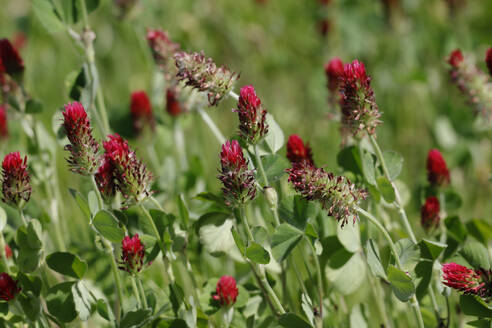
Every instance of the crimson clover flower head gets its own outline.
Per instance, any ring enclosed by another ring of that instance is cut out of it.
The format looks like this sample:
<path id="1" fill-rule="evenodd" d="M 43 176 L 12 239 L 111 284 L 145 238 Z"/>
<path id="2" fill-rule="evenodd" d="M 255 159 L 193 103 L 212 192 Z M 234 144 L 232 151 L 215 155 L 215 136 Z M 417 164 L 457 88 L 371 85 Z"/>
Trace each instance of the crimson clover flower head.
<path id="1" fill-rule="evenodd" d="M 216 293 L 212 296 L 213 300 L 218 301 L 221 306 L 231 306 L 235 304 L 238 294 L 238 289 L 236 284 L 236 280 L 231 276 L 223 275 L 219 280 L 216 287 Z"/>
<path id="2" fill-rule="evenodd" d="M 325 72 L 328 82 L 328 88 L 331 92 L 335 92 L 338 89 L 340 82 L 341 75 L 344 74 L 344 65 L 341 59 L 337 57 L 333 57 L 326 65 L 325 63 Z"/>
<path id="3" fill-rule="evenodd" d="M 72 171 L 84 175 L 90 175 L 94 174 L 100 165 L 101 161 L 100 147 L 98 142 L 93 137 L 91 124 L 84 107 L 78 101 L 65 105 L 65 110 L 63 113 L 63 126 L 70 144 L 65 146 L 65 150 L 70 151 L 70 156 L 67 160 Z"/>
<path id="4" fill-rule="evenodd" d="M 307 165 L 304 163 L 293 163 L 293 167 L 286 170 L 289 174 L 288 181 L 293 185 L 294 189 L 302 195 L 307 201 L 318 201 L 327 212 L 329 216 L 333 216 L 337 221 L 341 222 L 342 228 L 352 217 L 354 223 L 359 218 L 355 208 L 361 200 L 367 198 L 367 192 L 362 189 L 358 189 L 348 178 L 341 176 L 336 176 L 332 173 L 328 173 L 322 168 L 317 168 L 311 165 Z"/>
<path id="5" fill-rule="evenodd" d="M 374 92 L 370 84 L 371 78 L 366 74 L 366 70 L 364 64 L 355 59 L 352 63 L 345 64 L 343 73 L 340 79 L 339 91 L 341 96 L 342 120 L 342 130 L 346 136 L 350 132 L 354 137 L 358 136 L 361 132 L 365 131 L 370 134 L 375 134 L 375 129 L 381 122 L 379 119 L 381 115 L 379 112 L 374 96 Z"/>
<path id="6" fill-rule="evenodd" d="M 134 129 L 137 134 L 142 132 L 147 125 L 149 127 L 153 130 L 155 126 L 155 121 L 152 110 L 152 106 L 149 97 L 145 91 L 136 91 L 131 94 L 131 103 L 130 107 L 133 123 Z"/>
<path id="7" fill-rule="evenodd" d="M 8 136 L 8 130 L 7 117 L 7 113 L 6 106 L 0 105 L 0 136 L 2 139 L 6 139 Z"/>
<path id="8" fill-rule="evenodd" d="M 490 298 L 492 295 L 491 281 L 492 271 L 490 270 L 479 269 L 475 270 L 460 265 L 455 263 L 447 263 L 442 265 L 443 279 L 443 284 L 449 287 L 457 290 L 463 292 L 463 294 L 467 294 L 476 295 L 485 298 Z"/>
<path id="9" fill-rule="evenodd" d="M 2 164 L 3 172 L 2 170 L 3 180 L 2 184 L 3 200 L 4 202 L 15 207 L 22 207 L 24 203 L 29 201 L 32 189 L 30 183 L 30 178 L 27 166 L 27 156 L 22 159 L 19 152 L 12 152 L 5 156 Z"/>
<path id="10" fill-rule="evenodd" d="M 304 143 L 302 139 L 296 134 L 289 136 L 287 144 L 287 158 L 293 163 L 300 163 L 305 162 L 309 165 L 314 165 L 311 148 L 308 143 Z"/>
<path id="11" fill-rule="evenodd" d="M 206 92 L 208 97 L 209 104 L 212 106 L 216 105 L 222 99 L 231 91 L 235 81 L 239 78 L 239 75 L 231 71 L 224 66 L 217 67 L 211 58 L 206 58 L 203 52 L 197 53 L 193 53 L 179 52 L 174 55 L 175 62 L 178 72 L 176 76 L 179 81 L 183 81 L 186 85 L 194 88 L 201 92 Z"/>
<path id="12" fill-rule="evenodd" d="M 13 76 L 24 71 L 24 65 L 23 61 L 18 52 L 12 44 L 8 39 L 0 39 L 0 58 L 5 72 L 10 75 Z"/>
<path id="13" fill-rule="evenodd" d="M 119 269 L 125 271 L 131 274 L 135 274 L 141 271 L 143 264 L 143 259 L 145 255 L 145 247 L 142 243 L 137 233 L 132 237 L 126 235 L 122 241 L 122 252 L 121 259 L 119 262 Z"/>
<path id="14" fill-rule="evenodd" d="M 451 52 L 448 58 L 448 62 L 452 67 L 457 68 L 463 63 L 464 59 L 464 57 L 460 49 L 455 49 L 455 50 Z"/>
<path id="15" fill-rule="evenodd" d="M 265 121 L 267 112 L 263 108 L 260 98 L 256 94 L 254 87 L 251 85 L 241 87 L 237 108 L 232 110 L 238 113 L 239 119 L 239 134 L 243 140 L 253 145 L 259 142 L 268 132 L 268 126 Z"/>
<path id="16" fill-rule="evenodd" d="M 439 224 L 440 219 L 439 215 L 440 209 L 440 204 L 438 199 L 434 196 L 429 196 L 426 200 L 424 204 L 421 208 L 421 225 L 427 230 L 432 228 L 436 228 Z"/>
<path id="17" fill-rule="evenodd" d="M 489 48 L 486 53 L 485 60 L 486 65 L 488 69 L 490 76 L 492 76 L 492 48 Z"/>
<path id="18" fill-rule="evenodd" d="M 105 150 L 104 158 L 105 162 L 109 162 L 105 168 L 100 170 L 101 175 L 112 172 L 112 182 L 107 184 L 108 190 L 110 190 L 111 183 L 113 183 L 116 189 L 120 191 L 128 203 L 133 201 L 137 203 L 151 195 L 150 186 L 153 179 L 151 172 L 147 170 L 146 166 L 138 159 L 134 151 L 130 149 L 127 141 L 117 134 L 107 136 L 108 140 L 102 143 Z M 102 183 L 110 180 L 101 178 Z M 102 185 L 99 186 L 101 190 Z"/>
<path id="19" fill-rule="evenodd" d="M 8 274 L 4 272 L 0 274 L 0 299 L 1 299 L 8 302 L 8 301 L 13 300 L 18 293 L 20 293 L 21 289 L 18 285 L 18 281 L 12 279 L 12 277 Z"/>
<path id="20" fill-rule="evenodd" d="M 435 149 L 431 149 L 428 154 L 427 161 L 427 175 L 429 183 L 434 186 L 442 186 L 448 184 L 450 181 L 450 175 L 445 161 L 442 155 L 439 150 Z"/>
<path id="21" fill-rule="evenodd" d="M 237 207 L 255 198 L 256 192 L 255 179 L 253 170 L 248 170 L 248 166 L 243 154 L 243 151 L 236 139 L 231 141 L 227 141 L 223 144 L 220 156 L 221 164 L 221 170 L 218 177 L 223 185 L 222 189 L 226 204 L 232 207 Z"/>
<path id="22" fill-rule="evenodd" d="M 167 32 L 160 29 L 147 29 L 147 35 L 146 37 L 154 59 L 157 65 L 163 66 L 163 67 L 167 65 L 169 61 L 173 58 L 174 54 L 180 49 L 180 45 L 171 41 Z"/>
<path id="23" fill-rule="evenodd" d="M 178 98 L 178 92 L 176 87 L 171 87 L 167 89 L 166 94 L 166 109 L 169 114 L 174 117 L 175 117 L 179 115 L 184 111 L 180 102 Z"/>

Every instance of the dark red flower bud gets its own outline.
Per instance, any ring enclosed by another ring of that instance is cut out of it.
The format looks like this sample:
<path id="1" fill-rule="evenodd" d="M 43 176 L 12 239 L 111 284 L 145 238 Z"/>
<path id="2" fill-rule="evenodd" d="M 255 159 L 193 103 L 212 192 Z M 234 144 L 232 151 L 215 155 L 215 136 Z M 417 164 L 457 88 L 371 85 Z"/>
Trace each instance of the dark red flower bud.
<path id="1" fill-rule="evenodd" d="M 117 189 L 114 177 L 115 174 L 113 165 L 111 163 L 110 159 L 105 158 L 102 164 L 94 175 L 97 186 L 99 191 L 104 199 L 108 202 L 112 200 L 116 193 Z"/>
<path id="2" fill-rule="evenodd" d="M 143 259 L 145 255 L 145 248 L 140 239 L 138 234 L 135 234 L 133 237 L 125 236 L 122 242 L 122 252 L 121 259 L 119 263 L 119 268 L 124 271 L 133 274 L 140 272 L 143 266 Z"/>
<path id="3" fill-rule="evenodd" d="M 172 87 L 171 87 L 167 89 L 166 94 L 166 109 L 169 114 L 174 117 L 180 115 L 183 111 L 182 106 L 178 98 L 178 96 L 176 88 Z"/>
<path id="4" fill-rule="evenodd" d="M 431 149 L 428 154 L 427 161 L 427 174 L 428 180 L 431 185 L 437 186 L 441 186 L 450 183 L 450 175 L 445 161 L 442 155 L 439 150 L 435 149 Z"/>
<path id="5" fill-rule="evenodd" d="M 8 246 L 10 245 L 5 245 L 5 255 L 6 259 L 8 259 L 12 257 L 12 251 L 10 247 Z"/>
<path id="6" fill-rule="evenodd" d="M 344 72 L 341 77 L 339 90 L 341 95 L 342 119 L 342 130 L 345 135 L 350 132 L 353 136 L 357 136 L 360 132 L 365 131 L 370 134 L 374 134 L 376 128 L 380 123 L 379 117 L 381 116 L 374 98 L 374 92 L 370 85 L 371 78 L 367 76 L 364 64 L 355 59 L 352 63 L 345 64 L 344 68 Z"/>
<path id="7" fill-rule="evenodd" d="M 492 271 L 483 269 L 473 270 L 455 263 L 448 263 L 442 265 L 443 277 L 443 283 L 447 286 L 467 294 L 477 295 L 484 298 L 492 297 L 491 281 Z"/>
<path id="8" fill-rule="evenodd" d="M 238 289 L 236 284 L 236 280 L 233 277 L 224 275 L 219 280 L 216 287 L 216 294 L 213 295 L 213 299 L 218 302 L 223 306 L 232 306 L 236 301 L 238 294 Z"/>
<path id="9" fill-rule="evenodd" d="M 2 171 L 3 179 L 2 187 L 3 195 L 3 201 L 6 203 L 16 207 L 23 207 L 24 203 L 29 201 L 32 189 L 31 189 L 29 173 L 27 169 L 27 156 L 22 159 L 19 152 L 13 152 L 6 155 L 2 163 L 3 173 Z"/>
<path id="10" fill-rule="evenodd" d="M 231 141 L 227 141 L 222 147 L 222 150 L 220 155 L 221 163 L 221 171 L 218 177 L 221 181 L 223 185 L 222 189 L 226 204 L 232 207 L 236 207 L 243 204 L 255 198 L 256 190 L 254 173 L 252 170 L 248 170 L 248 166 L 241 147 L 235 139 Z"/>
<path id="11" fill-rule="evenodd" d="M 8 274 L 4 272 L 0 274 L 0 299 L 1 299 L 5 301 L 9 301 L 15 298 L 15 297 L 21 290 L 22 289 L 18 286 L 17 281 L 14 281 L 9 274 Z"/>
<path id="12" fill-rule="evenodd" d="M 0 57 L 0 75 L 4 73 L 6 73 L 5 66 L 4 68 L 2 60 Z"/>
<path id="13" fill-rule="evenodd" d="M 101 155 L 99 151 L 99 145 L 94 138 L 92 134 L 92 128 L 90 124 L 90 121 L 84 108 L 81 103 L 76 102 L 65 105 L 65 110 L 62 114 L 64 119 L 63 126 L 70 144 L 65 146 L 65 150 L 70 151 L 70 156 L 67 160 L 73 172 L 85 175 L 90 175 L 94 174 L 100 165 L 101 161 Z"/>
<path id="14" fill-rule="evenodd" d="M 8 137 L 8 133 L 7 116 L 7 111 L 5 106 L 1 105 L 0 106 L 0 137 L 5 139 L 6 138 Z"/>
<path id="15" fill-rule="evenodd" d="M 300 193 L 304 198 L 310 201 L 318 201 L 327 212 L 329 216 L 333 216 L 336 220 L 340 222 L 342 227 L 352 218 L 354 223 L 359 218 L 355 208 L 361 199 L 367 198 L 367 191 L 357 188 L 348 178 L 341 176 L 336 176 L 332 173 L 328 173 L 321 168 L 317 168 L 311 165 L 307 165 L 304 163 L 294 163 L 292 168 L 286 170 L 289 174 L 289 180 L 296 191 Z"/>
<path id="16" fill-rule="evenodd" d="M 167 32 L 160 29 L 147 29 L 147 40 L 152 52 L 153 57 L 156 63 L 156 64 L 164 66 L 171 60 L 176 52 L 180 50 L 180 45 L 171 41 Z"/>
<path id="17" fill-rule="evenodd" d="M 240 76 L 232 72 L 224 66 L 217 67 L 211 58 L 206 58 L 203 52 L 195 53 L 177 52 L 174 57 L 178 72 L 176 76 L 179 81 L 183 81 L 188 86 L 190 86 L 202 92 L 207 92 L 209 102 L 211 106 L 217 105 L 219 101 L 225 97 L 232 90 L 234 83 Z"/>
<path id="18" fill-rule="evenodd" d="M 329 61 L 325 66 L 325 72 L 327 77 L 328 83 L 328 89 L 332 92 L 333 92 L 337 91 L 338 87 L 339 86 L 341 77 L 344 73 L 344 67 L 343 63 L 340 58 L 336 57 L 335 57 Z"/>
<path id="19" fill-rule="evenodd" d="M 492 48 L 489 48 L 486 53 L 485 60 L 485 62 L 486 64 L 490 75 L 492 76 Z"/>
<path id="20" fill-rule="evenodd" d="M 150 186 L 153 179 L 152 174 L 148 171 L 146 167 L 137 157 L 134 151 L 129 148 L 127 141 L 123 139 L 117 134 L 107 136 L 109 140 L 104 142 L 103 146 L 105 150 L 105 161 L 109 162 L 105 168 L 100 170 L 101 176 L 109 171 L 113 172 L 113 182 L 117 188 L 127 200 L 133 201 L 137 203 L 148 197 L 151 193 Z M 108 180 L 101 177 L 100 181 L 107 182 Z"/>
<path id="21" fill-rule="evenodd" d="M 453 67 L 458 68 L 460 65 L 464 60 L 463 54 L 462 53 L 460 49 L 455 49 L 457 50 L 452 51 L 449 57 L 448 58 L 448 63 Z"/>
<path id="22" fill-rule="evenodd" d="M 136 91 L 131 94 L 131 106 L 130 106 L 134 129 L 136 133 L 141 133 L 146 125 L 147 126 L 154 130 L 155 125 L 155 121 L 152 110 L 152 106 L 150 100 L 147 95 L 145 91 Z"/>
<path id="23" fill-rule="evenodd" d="M 427 230 L 438 227 L 440 219 L 439 215 L 440 209 L 440 204 L 438 198 L 431 196 L 426 199 L 425 204 L 421 208 L 421 225 Z"/>
<path id="24" fill-rule="evenodd" d="M 18 73 L 22 73 L 24 70 L 24 65 L 23 61 L 18 52 L 13 46 L 8 39 L 0 39 L 0 57 L 4 67 L 6 73 L 10 75 L 14 75 Z"/>
<path id="25" fill-rule="evenodd" d="M 296 134 L 289 136 L 287 144 L 287 158 L 293 163 L 301 163 L 305 162 L 310 165 L 315 165 L 312 157 L 312 152 L 310 147 L 308 143 L 304 143 L 302 139 Z"/>
<path id="26" fill-rule="evenodd" d="M 253 145 L 260 141 L 268 132 L 268 126 L 265 121 L 267 112 L 263 108 L 261 101 L 257 96 L 254 87 L 250 85 L 241 88 L 237 108 L 232 110 L 238 113 L 239 119 L 239 134 L 243 140 Z"/>

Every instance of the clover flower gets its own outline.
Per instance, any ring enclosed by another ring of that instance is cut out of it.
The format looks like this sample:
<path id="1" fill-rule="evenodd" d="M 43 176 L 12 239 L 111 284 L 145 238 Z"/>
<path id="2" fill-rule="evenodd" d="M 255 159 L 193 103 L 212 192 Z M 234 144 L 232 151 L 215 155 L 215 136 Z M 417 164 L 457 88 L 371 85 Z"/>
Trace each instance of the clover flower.
<path id="1" fill-rule="evenodd" d="M 216 293 L 212 296 L 213 300 L 218 301 L 221 306 L 232 306 L 236 301 L 238 294 L 238 289 L 236 284 L 236 280 L 231 276 L 223 275 L 219 280 L 216 287 Z"/>
<path id="2" fill-rule="evenodd" d="M 160 29 L 147 29 L 147 40 L 150 48 L 152 52 L 153 57 L 156 64 L 164 68 L 172 59 L 175 53 L 180 50 L 180 45 L 171 41 L 167 32 Z"/>
<path id="3" fill-rule="evenodd" d="M 439 224 L 440 219 L 439 215 L 440 209 L 440 204 L 438 199 L 434 196 L 429 196 L 426 200 L 424 204 L 421 208 L 421 225 L 427 230 L 437 227 Z"/>
<path id="4" fill-rule="evenodd" d="M 17 281 L 12 279 L 12 277 L 8 274 L 4 272 L 0 274 L 0 299 L 1 299 L 8 302 L 8 301 L 13 300 L 18 293 L 20 293 L 21 289 L 18 285 Z"/>
<path id="5" fill-rule="evenodd" d="M 442 155 L 439 150 L 435 149 L 431 149 L 428 154 L 427 161 L 427 177 L 430 184 L 434 186 L 442 186 L 448 184 L 450 181 L 450 175 L 445 161 Z"/>
<path id="6" fill-rule="evenodd" d="M 27 166 L 27 156 L 22 159 L 19 152 L 13 152 L 5 155 L 2 165 L 3 170 L 2 173 L 3 179 L 2 183 L 3 201 L 15 207 L 23 207 L 24 203 L 29 201 L 32 189 L 30 183 L 30 178 Z"/>
<path id="7" fill-rule="evenodd" d="M 443 284 L 447 286 L 462 292 L 465 294 L 477 295 L 483 298 L 488 298 L 492 297 L 491 279 L 492 275 L 492 271 L 483 269 L 473 270 L 455 263 L 448 263 L 442 265 L 443 279 Z"/>
<path id="8" fill-rule="evenodd" d="M 299 163 L 306 162 L 310 165 L 314 165 L 311 148 L 308 143 L 304 143 L 302 139 L 296 134 L 289 136 L 287 144 L 287 158 L 293 163 Z"/>
<path id="9" fill-rule="evenodd" d="M 136 133 L 138 134 L 142 132 L 146 126 L 153 130 L 155 126 L 155 121 L 152 110 L 152 106 L 149 97 L 145 91 L 136 91 L 131 94 L 131 100 L 130 109 L 133 122 L 133 126 Z"/>
<path id="10" fill-rule="evenodd" d="M 135 274 L 141 271 L 143 264 L 143 259 L 145 255 L 145 247 L 142 243 L 137 233 L 132 237 L 126 235 L 122 241 L 122 252 L 121 259 L 119 262 L 119 269 L 127 272 L 131 274 Z"/>
<path id="11" fill-rule="evenodd" d="M 268 126 L 265 121 L 267 112 L 263 108 L 261 101 L 257 95 L 253 86 L 249 85 L 242 88 L 241 87 L 237 108 L 232 110 L 238 113 L 239 119 L 239 134 L 243 140 L 253 145 L 259 142 L 268 132 Z"/>

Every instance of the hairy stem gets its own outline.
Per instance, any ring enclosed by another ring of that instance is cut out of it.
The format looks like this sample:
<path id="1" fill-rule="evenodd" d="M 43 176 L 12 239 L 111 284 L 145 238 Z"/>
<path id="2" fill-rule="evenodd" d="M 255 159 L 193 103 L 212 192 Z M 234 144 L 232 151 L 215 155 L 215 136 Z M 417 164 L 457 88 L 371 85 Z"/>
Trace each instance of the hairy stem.
<path id="1" fill-rule="evenodd" d="M 137 283 L 139 290 L 141 294 L 141 297 L 144 308 L 148 308 L 148 305 L 145 293 L 145 288 L 144 290 L 143 284 L 140 278 L 135 278 L 137 279 Z"/>
<path id="2" fill-rule="evenodd" d="M 133 292 L 137 301 L 139 307 L 142 308 L 142 303 L 140 295 L 140 292 L 137 286 L 136 279 L 138 279 L 134 276 L 131 277 L 132 285 Z"/>
<path id="3" fill-rule="evenodd" d="M 201 116 L 203 120 L 207 125 L 217 139 L 221 145 L 224 144 L 226 139 L 213 121 L 210 117 L 202 108 L 198 108 L 197 110 Z"/>
<path id="4" fill-rule="evenodd" d="M 316 325 L 318 328 L 322 328 L 323 326 L 323 291 L 322 272 L 319 260 L 314 247 L 312 243 L 306 238 L 307 243 L 313 255 L 315 263 L 317 274 L 317 282 L 319 301 L 319 315 L 315 317 Z"/>

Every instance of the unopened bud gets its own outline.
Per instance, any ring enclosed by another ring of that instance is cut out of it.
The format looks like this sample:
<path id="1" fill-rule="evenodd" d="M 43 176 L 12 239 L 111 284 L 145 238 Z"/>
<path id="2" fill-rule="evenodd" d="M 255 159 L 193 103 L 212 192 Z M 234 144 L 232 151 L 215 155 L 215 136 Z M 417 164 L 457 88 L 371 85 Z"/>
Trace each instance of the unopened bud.
<path id="1" fill-rule="evenodd" d="M 270 207 L 270 208 L 275 209 L 277 208 L 278 201 L 278 197 L 277 193 L 275 189 L 271 187 L 265 187 L 264 190 L 265 197 Z"/>

